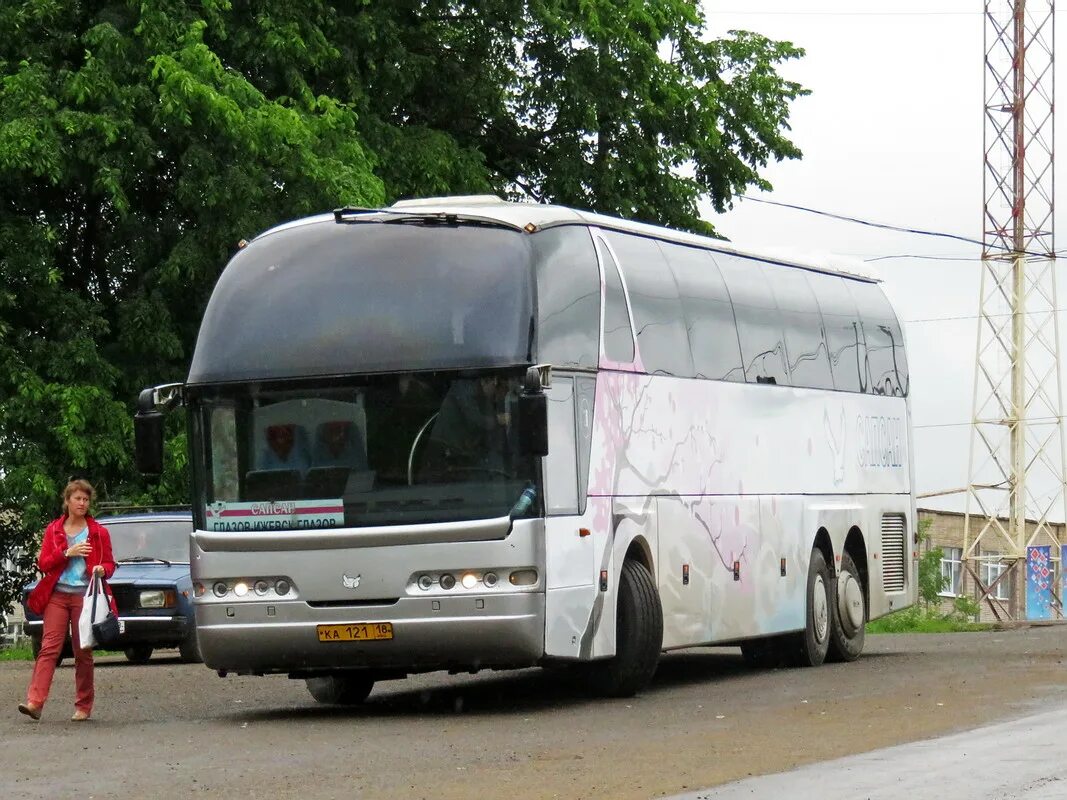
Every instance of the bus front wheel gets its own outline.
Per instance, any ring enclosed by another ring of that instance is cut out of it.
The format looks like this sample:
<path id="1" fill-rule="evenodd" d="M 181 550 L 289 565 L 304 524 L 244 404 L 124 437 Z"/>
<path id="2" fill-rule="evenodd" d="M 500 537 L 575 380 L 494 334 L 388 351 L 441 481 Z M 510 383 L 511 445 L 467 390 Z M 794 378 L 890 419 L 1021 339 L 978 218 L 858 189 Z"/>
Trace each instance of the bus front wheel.
<path id="1" fill-rule="evenodd" d="M 829 649 L 827 659 L 832 661 L 849 662 L 856 660 L 862 652 L 865 640 L 865 627 L 867 612 L 864 588 L 860 574 L 851 555 L 846 551 L 842 556 L 838 577 L 836 583 L 836 597 L 832 607 Z"/>
<path id="2" fill-rule="evenodd" d="M 818 666 L 824 662 L 829 648 L 831 625 L 833 614 L 831 607 L 831 579 L 824 555 L 820 549 L 816 547 L 811 551 L 806 587 L 806 623 L 804 631 L 797 635 L 794 652 L 795 666 L 808 667 Z"/>
<path id="3" fill-rule="evenodd" d="M 590 689 L 600 695 L 614 697 L 632 696 L 649 684 L 655 672 L 661 652 L 663 633 L 662 607 L 654 579 L 646 566 L 635 560 L 628 560 L 623 563 L 618 590 L 616 641 L 616 655 L 608 660 L 590 662 L 589 669 Z"/>
<path id="4" fill-rule="evenodd" d="M 330 675 L 306 679 L 306 685 L 311 696 L 319 703 L 337 705 L 357 705 L 363 702 L 369 695 L 375 683 L 374 678 L 368 675 Z"/>

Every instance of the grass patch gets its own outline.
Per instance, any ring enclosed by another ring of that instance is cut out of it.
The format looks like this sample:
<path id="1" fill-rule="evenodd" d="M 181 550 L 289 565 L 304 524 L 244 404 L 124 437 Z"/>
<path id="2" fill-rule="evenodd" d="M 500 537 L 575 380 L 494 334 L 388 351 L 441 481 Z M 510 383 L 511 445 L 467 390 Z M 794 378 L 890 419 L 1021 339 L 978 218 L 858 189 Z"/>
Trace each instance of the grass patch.
<path id="1" fill-rule="evenodd" d="M 34 659 L 30 646 L 17 646 L 0 648 L 0 662 L 11 661 L 33 661 Z"/>
<path id="2" fill-rule="evenodd" d="M 893 633 L 936 633 L 959 632 L 977 632 L 993 630 L 994 625 L 990 623 L 977 623 L 961 618 L 956 614 L 940 614 L 915 605 L 868 623 L 866 627 L 867 632 L 874 634 Z"/>
<path id="3" fill-rule="evenodd" d="M 29 645 L 22 646 L 12 646 L 0 648 L 0 662 L 15 661 L 31 661 L 35 660 Z M 122 651 L 100 650 L 94 650 L 94 657 L 122 655 Z"/>

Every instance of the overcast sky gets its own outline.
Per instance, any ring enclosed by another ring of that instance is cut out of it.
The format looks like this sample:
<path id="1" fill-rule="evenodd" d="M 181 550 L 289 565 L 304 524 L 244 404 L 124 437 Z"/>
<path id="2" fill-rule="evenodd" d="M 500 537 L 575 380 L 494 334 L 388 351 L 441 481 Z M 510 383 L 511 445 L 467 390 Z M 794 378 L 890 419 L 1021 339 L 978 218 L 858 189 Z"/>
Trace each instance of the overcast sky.
<path id="1" fill-rule="evenodd" d="M 765 172 L 775 191 L 753 196 L 906 227 L 940 231 L 982 239 L 983 104 L 983 4 L 979 0 L 708 0 L 704 6 L 713 36 L 731 29 L 751 30 L 801 46 L 808 54 L 782 70 L 813 93 L 795 103 L 791 117 L 792 137 L 805 153 L 802 160 L 771 165 Z M 956 241 L 889 232 L 742 200 L 727 215 L 708 214 L 720 232 L 735 241 L 840 253 L 863 259 L 908 254 L 945 259 L 889 259 L 875 262 L 907 333 L 911 371 L 917 493 L 966 486 L 977 323 L 980 248 Z M 962 494 L 954 499 L 919 501 L 922 507 L 964 508 Z M 955 321 L 919 321 L 947 317 L 966 317 Z"/>

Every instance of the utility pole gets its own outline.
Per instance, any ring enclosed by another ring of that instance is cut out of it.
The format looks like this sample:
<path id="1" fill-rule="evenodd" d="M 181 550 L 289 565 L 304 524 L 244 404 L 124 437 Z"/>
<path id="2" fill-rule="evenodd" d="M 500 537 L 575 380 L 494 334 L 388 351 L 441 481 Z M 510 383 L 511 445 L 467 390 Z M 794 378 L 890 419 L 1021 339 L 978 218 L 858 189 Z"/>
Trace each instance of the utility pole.
<path id="1" fill-rule="evenodd" d="M 1064 484 L 1065 444 L 1062 414 L 1054 236 L 1054 58 L 1054 0 L 987 0 L 985 7 L 984 203 L 982 268 L 963 563 L 979 600 L 999 619 L 1055 618 L 1064 616 L 1059 576 L 1063 544 L 1049 517 L 1067 519 L 1067 495 Z"/>

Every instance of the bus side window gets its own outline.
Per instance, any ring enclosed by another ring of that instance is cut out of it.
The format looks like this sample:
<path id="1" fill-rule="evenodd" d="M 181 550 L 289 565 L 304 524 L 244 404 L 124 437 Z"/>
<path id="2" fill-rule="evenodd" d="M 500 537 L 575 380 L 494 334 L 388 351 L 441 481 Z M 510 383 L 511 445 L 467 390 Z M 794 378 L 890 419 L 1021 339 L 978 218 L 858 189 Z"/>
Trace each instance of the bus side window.
<path id="1" fill-rule="evenodd" d="M 634 360 L 634 347 L 633 332 L 622 282 L 617 265 L 608 247 L 601 240 L 598 249 L 603 267 L 604 291 L 603 353 L 607 360 L 622 364 L 631 364 Z"/>
<path id="2" fill-rule="evenodd" d="M 674 276 L 667 263 L 659 242 L 655 239 L 612 231 L 605 234 L 616 254 L 629 298 L 638 350 L 644 370 L 650 374 L 661 374 L 691 378 L 694 374 L 689 342 L 685 327 L 685 319 Z"/>
<path id="3" fill-rule="evenodd" d="M 789 384 L 788 359 L 781 317 L 761 262 L 757 260 L 716 252 L 714 258 L 722 273 L 731 296 L 743 358 L 746 380 L 751 383 Z"/>
<path id="4" fill-rule="evenodd" d="M 768 263 L 765 267 L 780 312 L 785 333 L 791 386 L 833 390 L 834 386 L 824 335 L 822 318 L 805 270 Z"/>
<path id="5" fill-rule="evenodd" d="M 818 273 L 810 273 L 807 278 L 814 291 L 822 316 L 834 385 L 838 391 L 862 392 L 867 390 L 869 381 L 866 376 L 866 348 L 855 305 L 844 278 L 833 275 Z"/>
<path id="6" fill-rule="evenodd" d="M 696 376 L 700 378 L 744 382 L 745 378 L 732 303 L 724 280 L 710 253 L 706 250 L 667 243 L 661 244 L 678 285 Z"/>
<path id="7" fill-rule="evenodd" d="M 908 370 L 901 330 L 892 307 L 880 287 L 874 283 L 850 281 L 849 288 L 856 303 L 867 351 L 867 370 L 870 378 L 869 393 L 886 395 L 903 396 L 908 393 Z"/>

